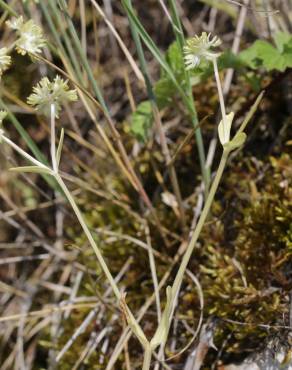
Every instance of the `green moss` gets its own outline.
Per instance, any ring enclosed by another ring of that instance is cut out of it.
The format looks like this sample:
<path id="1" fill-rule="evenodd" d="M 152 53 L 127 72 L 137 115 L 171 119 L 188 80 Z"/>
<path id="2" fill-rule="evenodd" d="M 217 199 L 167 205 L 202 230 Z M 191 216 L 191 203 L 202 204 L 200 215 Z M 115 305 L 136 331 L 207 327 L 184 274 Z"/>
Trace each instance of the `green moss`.
<path id="1" fill-rule="evenodd" d="M 240 353 L 254 349 L 262 343 L 264 337 L 268 336 L 272 332 L 260 327 L 261 324 L 274 325 L 283 325 L 283 318 L 288 318 L 288 293 L 292 285 L 291 266 L 292 240 L 292 191 L 289 187 L 289 179 L 291 179 L 292 160 L 287 154 L 283 154 L 279 159 L 271 157 L 269 166 L 247 159 L 230 169 L 230 174 L 226 176 L 224 194 L 228 194 L 221 203 L 225 205 L 224 219 L 229 221 L 223 226 L 222 217 L 205 229 L 203 237 L 204 243 L 200 266 L 201 275 L 200 279 L 205 298 L 205 311 L 207 316 L 214 315 L 220 318 L 238 321 L 248 325 L 240 325 L 222 321 L 216 335 L 215 341 L 219 348 L 230 332 L 233 332 L 224 352 L 236 352 Z M 220 209 L 217 204 L 216 211 Z"/>

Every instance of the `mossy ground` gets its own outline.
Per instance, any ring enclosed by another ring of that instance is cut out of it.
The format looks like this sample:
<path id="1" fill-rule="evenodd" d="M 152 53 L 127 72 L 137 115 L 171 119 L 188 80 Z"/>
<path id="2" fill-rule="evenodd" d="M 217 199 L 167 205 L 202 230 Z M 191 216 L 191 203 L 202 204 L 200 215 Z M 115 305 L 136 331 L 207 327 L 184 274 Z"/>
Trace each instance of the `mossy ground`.
<path id="1" fill-rule="evenodd" d="M 203 323 L 212 322 L 215 328 L 213 341 L 220 352 L 210 349 L 204 363 L 205 369 L 213 369 L 218 364 L 240 361 L 250 353 L 260 350 L 270 338 L 279 337 L 281 342 L 288 342 L 289 311 L 291 304 L 292 274 L 292 197 L 291 122 L 287 89 L 291 72 L 268 74 L 260 70 L 253 72 L 262 88 L 268 88 L 265 97 L 248 130 L 248 140 L 245 146 L 229 161 L 210 213 L 188 268 L 198 279 L 204 296 Z M 96 79 L 101 79 L 107 100 L 114 106 L 114 117 L 125 146 L 163 225 L 168 231 L 168 246 L 139 197 L 120 172 L 79 102 L 71 113 L 77 117 L 80 131 L 79 141 L 73 138 L 74 131 L 66 114 L 61 115 L 60 120 L 66 131 L 64 151 L 61 166 L 63 172 L 73 174 L 75 179 L 69 184 L 114 276 L 127 266 L 119 284 L 127 293 L 127 302 L 136 314 L 154 291 L 146 246 L 148 225 L 155 256 L 158 281 L 168 272 L 184 238 L 177 215 L 177 209 L 162 202 L 162 195 L 171 189 L 170 179 L 154 128 L 146 144 L 138 144 L 129 132 L 129 104 L 125 89 L 125 83 L 120 66 L 124 65 L 131 82 L 135 103 L 143 100 L 145 95 L 125 61 L 114 57 L 107 36 L 101 40 L 101 60 L 95 61 L 96 53 L 89 44 L 89 53 Z M 25 231 L 29 220 L 35 223 L 45 235 L 45 242 L 56 243 L 56 213 L 61 210 L 65 214 L 64 232 L 62 242 L 65 258 L 59 259 L 54 254 L 51 263 L 54 271 L 46 281 L 39 275 L 42 285 L 30 280 L 30 276 L 39 268 L 39 261 L 21 262 L 14 268 L 5 267 L 0 273 L 4 281 L 25 291 L 36 286 L 38 290 L 28 310 L 41 310 L 48 304 L 68 300 L 68 294 L 60 294 L 57 300 L 55 290 L 69 268 L 71 273 L 63 285 L 67 289 L 73 287 L 78 272 L 83 273 L 77 296 L 95 300 L 93 304 L 99 304 L 96 314 L 55 367 L 61 370 L 74 369 L 89 343 L 94 350 L 80 368 L 104 370 L 125 326 L 119 307 L 112 295 L 102 297 L 108 287 L 95 256 L 68 206 L 54 204 L 54 193 L 41 178 L 34 174 L 27 179 L 2 172 L 0 180 L 6 193 L 20 207 L 32 207 L 32 211 L 27 211 L 27 218 L 15 217 Z M 92 308 L 85 307 L 72 310 L 67 318 L 56 314 L 57 334 L 52 331 L 52 325 L 44 326 L 23 345 L 29 353 L 29 346 L 36 347 L 32 369 L 47 369 L 50 355 L 59 353 L 85 319 Z M 166 358 L 179 353 L 192 339 L 200 318 L 200 303 L 198 290 L 187 275 L 182 286 L 174 321 L 166 348 Z M 175 164 L 186 207 L 187 225 L 191 225 L 200 192 L 199 186 L 201 179 L 195 141 L 193 137 L 182 149 L 176 159 Z M 214 136 L 218 98 L 214 81 L 211 77 L 204 83 L 194 87 L 194 95 L 200 119 L 208 116 L 202 127 L 205 143 L 209 143 Z M 15 57 L 15 63 L 3 78 L 6 86 L 12 86 L 10 93 L 25 101 L 34 79 L 39 76 L 37 64 L 31 64 L 30 58 Z M 172 155 L 192 128 L 180 101 L 171 107 L 163 110 L 162 115 Z M 15 109 L 15 102 L 4 96 L 17 116 L 44 153 L 49 155 L 48 122 L 22 108 Z M 243 118 L 255 94 L 243 71 L 236 74 L 226 105 Z M 165 49 L 174 40 L 167 24 L 165 30 L 158 30 L 157 2 L 150 1 L 149 9 L 139 8 L 146 26 Z M 151 338 L 157 326 L 156 307 L 152 304 L 143 318 L 142 325 L 147 336 Z M 142 349 L 136 338 L 131 338 L 128 346 L 132 369 L 141 369 Z M 0 361 L 16 348 L 17 330 L 13 328 L 11 338 L 7 343 L 3 335 L 0 349 Z M 116 8 L 118 20 L 122 19 L 120 31 L 134 56 L 135 52 L 122 10 Z M 231 44 L 228 34 L 234 27 L 223 12 L 222 21 L 218 26 L 218 34 L 226 35 L 226 47 Z M 202 22 L 196 14 L 204 8 L 200 4 L 187 5 L 185 10 L 192 15 L 196 30 L 201 31 Z M 183 368 L 186 359 L 196 343 L 169 362 L 174 370 Z M 1 241 L 14 240 L 18 230 L 1 222 Z M 20 255 L 26 256 L 48 251 L 30 247 L 9 251 L 9 257 Z M 126 370 L 124 350 L 115 365 L 116 370 Z M 7 129 L 11 138 L 25 146 L 12 126 Z M 88 38 L 94 40 L 91 11 L 88 17 Z M 37 241 L 30 228 L 24 239 L 29 244 Z M 19 164 L 20 159 L 7 150 L 5 157 Z M 211 169 L 216 170 L 220 153 L 218 147 Z M 167 281 L 171 284 L 179 262 L 171 270 Z M 94 154 L 87 146 L 80 143 L 80 137 L 96 148 Z M 39 323 L 35 320 L 28 321 L 28 331 Z M 158 67 L 150 65 L 153 76 L 158 75 Z M 107 334 L 94 346 L 99 336 L 106 328 Z M 106 132 L 108 133 L 103 117 L 98 117 Z M 37 205 L 52 201 L 50 206 L 42 208 Z M 164 307 L 165 288 L 160 291 Z M 3 210 L 9 212 L 9 208 L 4 201 Z M 62 67 L 61 61 L 56 58 L 55 62 Z M 20 72 L 27 67 L 26 75 Z M 75 21 L 80 21 L 78 12 Z M 56 285 L 46 286 L 48 282 Z"/>

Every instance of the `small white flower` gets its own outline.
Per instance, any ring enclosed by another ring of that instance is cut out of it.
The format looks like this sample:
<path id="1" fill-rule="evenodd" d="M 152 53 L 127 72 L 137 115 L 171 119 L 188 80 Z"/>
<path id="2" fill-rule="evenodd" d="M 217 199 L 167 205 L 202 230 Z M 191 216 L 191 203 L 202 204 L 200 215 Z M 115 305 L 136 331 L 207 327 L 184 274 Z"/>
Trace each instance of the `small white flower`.
<path id="1" fill-rule="evenodd" d="M 7 56 L 8 49 L 5 47 L 0 49 L 0 78 L 4 71 L 8 69 L 11 63 L 11 58 L 8 54 Z"/>
<path id="2" fill-rule="evenodd" d="M 20 54 L 24 55 L 27 53 L 31 53 L 36 54 L 41 53 L 42 48 L 45 46 L 45 40 L 43 36 L 43 31 L 39 26 L 35 24 L 33 20 L 30 20 L 24 23 L 22 15 L 21 17 L 5 22 L 8 26 L 16 31 L 19 37 L 16 42 L 16 49 Z"/>
<path id="3" fill-rule="evenodd" d="M 61 107 L 64 103 L 77 100 L 77 95 L 76 90 L 70 90 L 68 85 L 68 81 L 64 81 L 60 76 L 56 76 L 54 80 L 50 81 L 47 77 L 42 78 L 38 84 L 33 88 L 33 93 L 28 97 L 27 102 L 41 112 L 48 116 L 50 115 L 51 111 L 51 105 L 54 104 L 55 108 L 56 118 L 61 110 Z"/>
<path id="4" fill-rule="evenodd" d="M 201 36 L 197 36 L 197 35 L 190 39 L 186 41 L 186 44 L 183 49 L 184 53 L 184 59 L 187 70 L 193 69 L 199 65 L 203 59 L 208 60 L 212 60 L 220 55 L 220 53 L 216 53 L 211 49 L 218 46 L 221 44 L 221 40 L 215 35 L 212 39 L 210 33 L 202 32 Z"/>

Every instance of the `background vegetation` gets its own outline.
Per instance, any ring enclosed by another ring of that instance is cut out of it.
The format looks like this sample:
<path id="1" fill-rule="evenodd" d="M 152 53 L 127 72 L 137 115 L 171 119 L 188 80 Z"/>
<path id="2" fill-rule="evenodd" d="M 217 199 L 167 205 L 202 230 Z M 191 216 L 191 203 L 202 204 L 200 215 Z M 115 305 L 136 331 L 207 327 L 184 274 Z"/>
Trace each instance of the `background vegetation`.
<path id="1" fill-rule="evenodd" d="M 196 69 L 186 72 L 181 48 L 186 39 L 207 30 L 222 40 L 218 63 L 227 110 L 236 112 L 234 123 L 235 131 L 262 90 L 266 92 L 247 130 L 248 137 L 244 147 L 231 154 L 218 191 L 183 280 L 165 351 L 165 361 L 153 362 L 155 369 L 221 369 L 257 354 L 272 343 L 274 353 L 284 347 L 283 368 L 291 361 L 292 237 L 291 85 L 292 49 L 291 25 L 292 9 L 288 0 L 252 1 L 127 1 L 61 0 L 19 1 L 0 1 L 1 47 L 10 48 L 15 37 L 5 22 L 15 16 L 31 19 L 42 27 L 47 43 L 42 56 L 30 58 L 11 50 L 12 64 L 3 74 L 0 83 L 0 108 L 10 112 L 4 123 L 5 130 L 13 141 L 42 161 L 50 160 L 49 120 L 26 103 L 37 81 L 46 76 L 52 79 L 58 74 L 69 80 L 71 88 L 85 89 L 77 101 L 65 105 L 57 121 L 57 136 L 65 128 L 61 174 L 76 200 L 121 290 L 127 293 L 126 300 L 149 338 L 154 334 L 159 316 L 158 287 L 154 289 L 156 277 L 159 283 L 161 306 L 165 306 L 165 286 L 172 283 L 188 240 L 201 213 L 208 186 L 218 166 L 220 151 L 217 136 L 217 125 L 220 119 L 218 94 L 211 64 L 203 61 Z M 1 369 L 141 369 L 144 354 L 136 338 L 126 330 L 127 323 L 90 246 L 56 182 L 50 178 L 34 173 L 11 173 L 8 168 L 28 164 L 6 145 L 0 145 L 0 202 L 0 279 L 0 359 Z M 95 98 L 100 104 L 93 103 L 86 93 Z"/>

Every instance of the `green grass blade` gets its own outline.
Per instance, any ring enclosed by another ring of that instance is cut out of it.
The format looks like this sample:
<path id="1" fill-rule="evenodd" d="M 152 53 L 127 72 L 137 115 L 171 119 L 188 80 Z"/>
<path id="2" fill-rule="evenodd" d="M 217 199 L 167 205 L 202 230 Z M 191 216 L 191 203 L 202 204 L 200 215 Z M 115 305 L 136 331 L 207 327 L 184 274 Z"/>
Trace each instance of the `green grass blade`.
<path id="1" fill-rule="evenodd" d="M 146 46 L 150 51 L 159 63 L 174 84 L 181 95 L 186 104 L 187 103 L 186 98 L 187 98 L 182 88 L 176 79 L 171 69 L 162 54 L 141 23 L 135 14 L 128 0 L 122 0 L 122 3 L 127 13 L 128 18 L 135 28 L 135 30 L 139 35 L 143 41 Z"/>
<path id="2" fill-rule="evenodd" d="M 195 127 L 198 123 L 198 119 L 196 109 L 193 100 L 190 82 L 188 82 L 188 88 L 187 95 L 176 79 L 174 74 L 164 57 L 135 14 L 131 5 L 130 0 L 122 0 L 122 3 L 127 13 L 127 15 L 131 23 L 135 28 L 135 32 L 137 32 L 146 46 L 157 60 L 177 89 L 181 96 L 191 116 L 192 123 Z M 200 165 L 206 188 L 208 190 L 210 179 L 209 171 L 205 168 L 205 152 L 201 130 L 196 130 L 195 134 L 197 143 Z M 182 32 L 175 30 L 177 38 L 179 36 L 179 44 L 182 49 L 184 42 L 184 38 L 181 25 L 175 3 L 176 2 L 172 1 L 172 10 L 175 14 L 174 19 L 174 25 Z M 189 78 L 186 70 L 186 80 L 189 81 Z"/>
<path id="3" fill-rule="evenodd" d="M 49 0 L 48 6 L 41 2 L 40 3 L 41 8 L 44 15 L 54 36 L 54 37 L 61 52 L 66 58 L 68 65 L 72 65 L 78 78 L 79 82 L 83 82 L 83 79 L 79 62 L 75 52 L 72 46 L 68 36 L 62 25 L 62 19 L 58 10 L 55 3 Z M 64 41 L 69 54 L 70 58 L 68 56 L 65 50 L 61 41 L 61 36 L 63 36 Z M 53 16 L 59 28 L 59 32 L 57 29 L 53 21 Z"/>
<path id="4" fill-rule="evenodd" d="M 66 9 L 67 5 L 65 0 L 60 0 L 58 3 L 61 8 L 61 10 L 65 16 L 72 39 L 74 46 L 75 47 L 87 74 L 89 79 L 91 83 L 95 94 L 99 102 L 108 116 L 110 114 L 101 91 L 97 83 L 87 58 L 82 47 L 80 40 L 76 31 L 72 20 Z"/>
<path id="5" fill-rule="evenodd" d="M 6 11 L 12 16 L 18 17 L 17 16 L 17 12 L 6 3 L 5 1 L 1 0 L 0 1 L 0 7 Z"/>
<path id="6" fill-rule="evenodd" d="M 178 44 L 181 50 L 181 53 L 183 53 L 183 47 L 185 44 L 185 38 L 177 7 L 176 0 L 169 0 L 169 3 L 171 11 L 173 31 L 175 35 Z M 206 191 L 208 190 L 210 183 L 210 169 L 206 168 L 205 163 L 206 161 L 202 133 L 200 128 L 195 131 L 196 140 L 198 151 L 201 170 L 205 185 Z M 198 118 L 192 91 L 192 87 L 190 77 L 190 73 L 184 68 L 184 76 L 187 86 L 187 95 L 189 103 L 189 107 L 193 125 L 195 128 L 198 124 Z"/>

